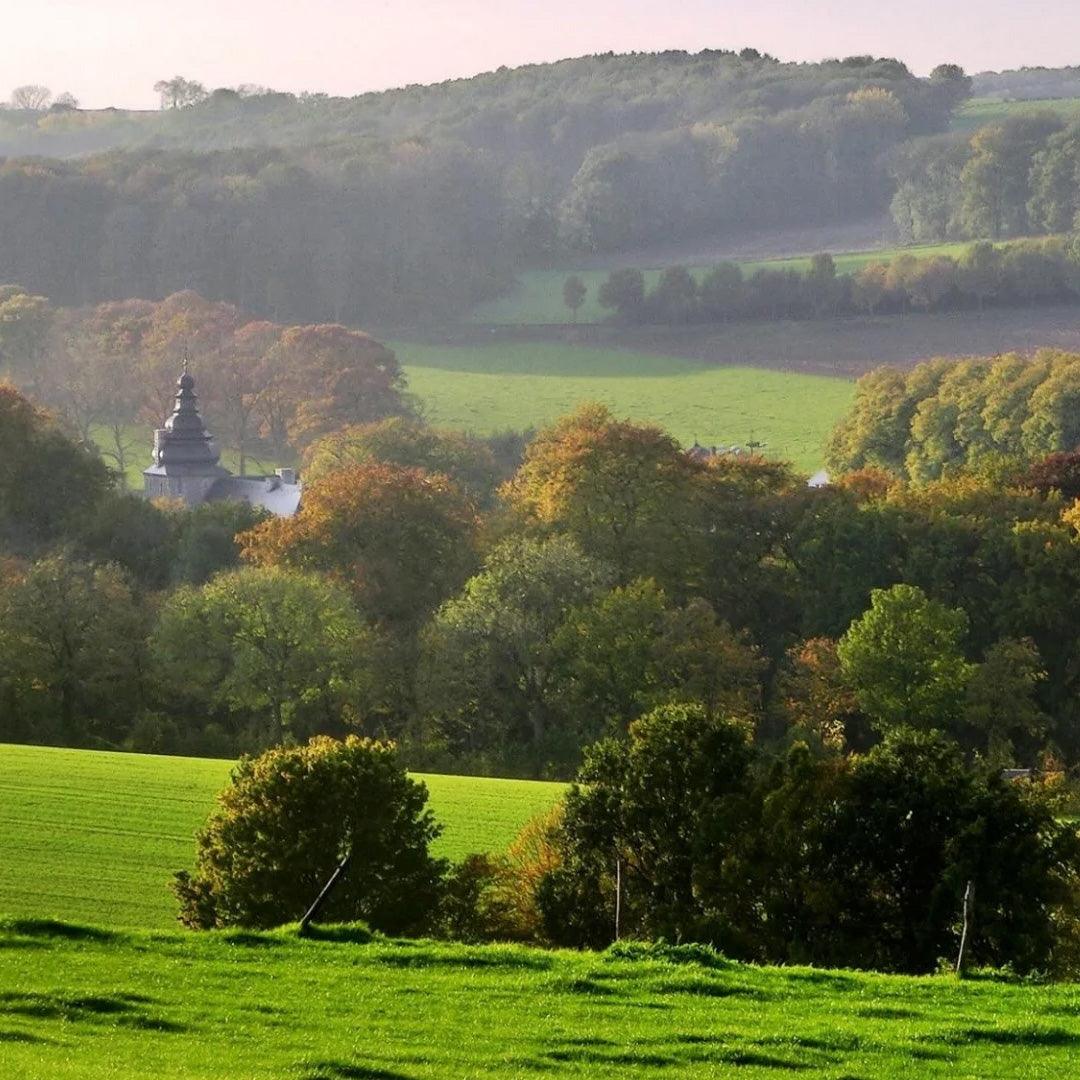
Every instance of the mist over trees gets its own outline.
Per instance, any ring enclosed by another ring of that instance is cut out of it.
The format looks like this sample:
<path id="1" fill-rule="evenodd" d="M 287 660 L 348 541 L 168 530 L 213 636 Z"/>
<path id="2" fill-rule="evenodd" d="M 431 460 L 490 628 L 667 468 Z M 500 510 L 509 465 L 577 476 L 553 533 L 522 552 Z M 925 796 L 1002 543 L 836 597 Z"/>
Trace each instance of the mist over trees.
<path id="1" fill-rule="evenodd" d="M 995 239 L 1010 236 L 1071 231 L 1080 223 L 1080 122 L 1068 122 L 1049 109 L 1013 115 L 968 134 L 941 135 L 913 140 L 890 155 L 889 170 L 897 184 L 891 210 L 901 236 L 910 241 L 925 242 L 967 238 Z"/>
<path id="2" fill-rule="evenodd" d="M 610 251 L 663 239 L 848 219 L 883 209 L 893 189 L 883 155 L 912 137 L 942 132 L 969 85 L 960 69 L 946 65 L 920 80 L 896 60 L 856 57 L 813 64 L 789 64 L 748 50 L 596 56 L 491 73 L 477 78 L 345 99 L 285 94 L 248 87 L 212 91 L 179 75 L 156 84 L 164 108 L 154 113 L 7 110 L 0 118 L 0 276 L 68 305 L 132 296 L 155 298 L 188 288 L 278 321 L 400 322 L 444 317 L 507 288 L 519 262 L 571 251 Z"/>

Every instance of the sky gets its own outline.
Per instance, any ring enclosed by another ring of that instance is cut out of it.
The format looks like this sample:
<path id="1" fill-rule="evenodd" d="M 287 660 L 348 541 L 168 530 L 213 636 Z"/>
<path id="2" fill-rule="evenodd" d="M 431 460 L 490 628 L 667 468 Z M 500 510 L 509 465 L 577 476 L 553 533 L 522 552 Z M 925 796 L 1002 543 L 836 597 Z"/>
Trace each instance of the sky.
<path id="1" fill-rule="evenodd" d="M 688 0 L 298 0 L 183 0 L 170 4 L 154 0 L 35 0 L 11 5 L 4 17 L 0 50 L 0 101 L 16 86 L 30 82 L 73 93 L 85 107 L 155 107 L 154 82 L 178 74 L 212 87 L 252 83 L 295 92 L 309 90 L 341 95 L 470 75 L 500 67 L 607 51 L 756 47 L 788 61 L 867 53 L 898 57 L 921 75 L 942 61 L 958 62 L 970 72 L 1026 66 L 1080 64 L 1080 0 Z"/>

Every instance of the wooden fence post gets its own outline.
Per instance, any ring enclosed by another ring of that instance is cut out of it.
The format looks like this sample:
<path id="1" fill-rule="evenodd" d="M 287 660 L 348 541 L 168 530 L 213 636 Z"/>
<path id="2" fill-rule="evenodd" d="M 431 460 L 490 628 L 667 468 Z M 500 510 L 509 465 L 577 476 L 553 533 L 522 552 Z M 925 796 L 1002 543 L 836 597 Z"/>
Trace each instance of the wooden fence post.
<path id="1" fill-rule="evenodd" d="M 620 937 L 621 899 L 621 859 L 617 858 L 616 863 L 616 887 L 614 932 L 615 940 L 618 941 Z"/>
<path id="2" fill-rule="evenodd" d="M 969 881 L 966 887 L 963 900 L 963 921 L 962 932 L 955 969 L 956 976 L 962 975 L 966 948 L 973 918 L 974 892 L 973 882 Z"/>
<path id="3" fill-rule="evenodd" d="M 302 937 L 306 933 L 311 923 L 317 915 L 347 869 L 352 856 L 351 848 L 338 865 L 333 873 L 300 921 L 299 932 Z"/>

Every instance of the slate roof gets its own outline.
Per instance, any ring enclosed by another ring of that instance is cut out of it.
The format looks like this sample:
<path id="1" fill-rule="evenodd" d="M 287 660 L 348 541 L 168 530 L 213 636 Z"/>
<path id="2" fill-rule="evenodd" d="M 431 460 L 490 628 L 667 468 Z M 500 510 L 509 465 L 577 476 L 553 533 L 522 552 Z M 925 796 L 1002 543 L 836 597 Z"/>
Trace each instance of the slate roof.
<path id="1" fill-rule="evenodd" d="M 299 507 L 302 489 L 298 483 L 287 483 L 277 476 L 242 477 L 229 475 L 216 481 L 207 495 L 207 501 L 242 501 L 267 510 L 275 515 L 285 517 L 294 515 Z"/>

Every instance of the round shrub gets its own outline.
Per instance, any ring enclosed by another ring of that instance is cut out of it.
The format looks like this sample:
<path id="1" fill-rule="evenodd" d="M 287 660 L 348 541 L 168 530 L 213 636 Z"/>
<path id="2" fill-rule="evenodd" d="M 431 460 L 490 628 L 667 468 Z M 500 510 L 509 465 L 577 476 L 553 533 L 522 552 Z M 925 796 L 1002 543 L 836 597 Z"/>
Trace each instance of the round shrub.
<path id="1" fill-rule="evenodd" d="M 441 831 L 427 805 L 426 785 L 408 778 L 392 743 L 349 737 L 343 741 L 318 736 L 304 746 L 275 748 L 257 757 L 241 759 L 199 837 L 195 871 L 177 873 L 173 888 L 180 902 L 180 922 L 195 929 L 237 926 L 268 928 L 300 919 L 344 856 L 351 851 L 349 867 L 318 917 L 325 922 L 365 921 L 373 928 L 392 934 L 416 933 L 425 929 L 438 903 L 444 861 L 431 858 L 429 844 Z"/>

